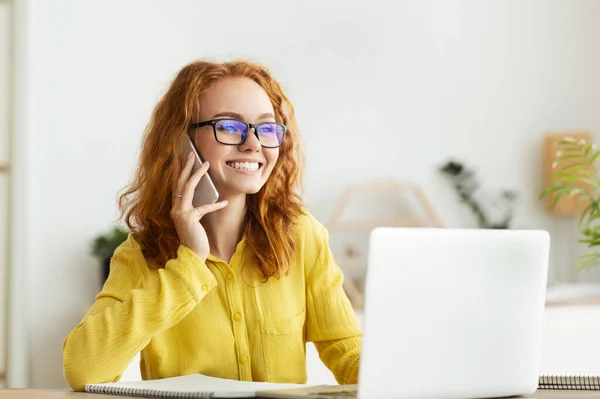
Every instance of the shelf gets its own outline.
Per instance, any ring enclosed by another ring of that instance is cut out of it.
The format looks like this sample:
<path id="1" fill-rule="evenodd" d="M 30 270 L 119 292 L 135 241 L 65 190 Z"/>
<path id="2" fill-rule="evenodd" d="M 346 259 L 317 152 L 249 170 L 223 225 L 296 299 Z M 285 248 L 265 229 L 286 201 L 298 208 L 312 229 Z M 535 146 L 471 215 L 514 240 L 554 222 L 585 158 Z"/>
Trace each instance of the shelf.
<path id="1" fill-rule="evenodd" d="M 600 284 L 592 283 L 572 283 L 570 284 L 556 284 L 547 288 L 546 297 L 546 306 L 596 306 L 600 305 Z"/>

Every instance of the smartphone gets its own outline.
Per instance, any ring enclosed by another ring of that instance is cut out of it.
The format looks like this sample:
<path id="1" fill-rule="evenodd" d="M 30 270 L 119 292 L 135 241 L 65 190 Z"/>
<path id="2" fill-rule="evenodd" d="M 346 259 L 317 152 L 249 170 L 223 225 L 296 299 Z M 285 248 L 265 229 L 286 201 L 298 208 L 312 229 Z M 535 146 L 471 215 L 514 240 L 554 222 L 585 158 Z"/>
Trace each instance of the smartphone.
<path id="1" fill-rule="evenodd" d="M 214 185 L 207 171 L 201 178 L 195 189 L 192 204 L 195 207 L 199 207 L 207 204 L 214 203 L 218 200 L 219 194 Z M 186 155 L 191 151 L 194 153 L 195 160 L 194 161 L 194 165 L 190 176 L 200 168 L 203 162 L 195 146 L 190 137 L 188 137 L 188 151 Z"/>

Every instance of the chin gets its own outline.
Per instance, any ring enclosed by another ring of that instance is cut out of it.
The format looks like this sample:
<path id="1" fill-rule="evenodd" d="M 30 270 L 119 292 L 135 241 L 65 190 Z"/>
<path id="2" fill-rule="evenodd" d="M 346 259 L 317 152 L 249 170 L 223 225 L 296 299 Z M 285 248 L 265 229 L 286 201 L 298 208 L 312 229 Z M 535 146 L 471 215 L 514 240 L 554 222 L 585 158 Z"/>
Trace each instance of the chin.
<path id="1" fill-rule="evenodd" d="M 233 184 L 229 183 L 231 184 L 220 185 L 221 189 L 220 191 L 218 186 L 217 190 L 225 193 L 226 191 L 229 195 L 244 194 L 255 194 L 259 192 L 264 186 L 264 184 Z"/>
<path id="2" fill-rule="evenodd" d="M 256 194 L 261 190 L 263 186 L 262 185 L 258 187 L 248 187 L 244 189 L 240 190 L 242 192 L 246 194 Z"/>

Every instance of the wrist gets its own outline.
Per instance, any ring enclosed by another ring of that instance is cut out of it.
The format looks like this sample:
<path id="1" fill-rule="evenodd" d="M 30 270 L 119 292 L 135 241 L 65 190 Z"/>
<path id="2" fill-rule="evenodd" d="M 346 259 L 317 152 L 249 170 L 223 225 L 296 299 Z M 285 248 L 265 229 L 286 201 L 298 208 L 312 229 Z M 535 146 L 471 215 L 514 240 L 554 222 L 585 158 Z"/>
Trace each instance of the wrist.
<path id="1" fill-rule="evenodd" d="M 208 252 L 202 250 L 191 248 L 190 249 L 204 262 L 205 262 L 208 256 Z"/>
<path id="2" fill-rule="evenodd" d="M 200 249 L 195 248 L 192 246 L 185 244 L 187 243 L 181 242 L 180 244 L 188 249 L 192 252 L 201 260 L 204 262 L 205 262 L 207 257 L 208 257 L 208 252 L 204 251 Z"/>

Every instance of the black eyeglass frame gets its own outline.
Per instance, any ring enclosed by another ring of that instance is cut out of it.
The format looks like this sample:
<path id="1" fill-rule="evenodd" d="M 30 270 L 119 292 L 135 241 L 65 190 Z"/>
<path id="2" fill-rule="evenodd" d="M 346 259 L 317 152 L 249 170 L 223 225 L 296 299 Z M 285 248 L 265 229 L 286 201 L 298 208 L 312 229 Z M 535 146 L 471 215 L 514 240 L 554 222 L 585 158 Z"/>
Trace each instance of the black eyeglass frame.
<path id="1" fill-rule="evenodd" d="M 250 134 L 248 134 L 244 137 L 241 142 L 237 143 L 225 143 L 218 140 L 216 128 L 216 123 L 226 120 L 230 120 L 242 123 L 248 126 L 248 132 L 250 129 L 254 129 L 254 134 L 257 138 L 262 147 L 267 148 L 279 148 L 282 144 L 288 129 L 286 125 L 276 122 L 264 122 L 256 124 L 248 123 L 237 119 L 231 118 L 221 118 L 219 119 L 214 119 L 201 122 L 192 123 L 189 127 L 190 129 L 194 129 L 206 126 L 212 126 L 213 133 L 216 141 L 221 144 L 228 145 L 239 145 L 243 144 L 246 140 Z M 281 141 L 277 146 L 269 146 L 263 145 L 258 134 L 258 128 L 262 125 L 266 125 L 270 125 L 275 124 L 283 128 L 283 132 L 282 136 Z"/>

